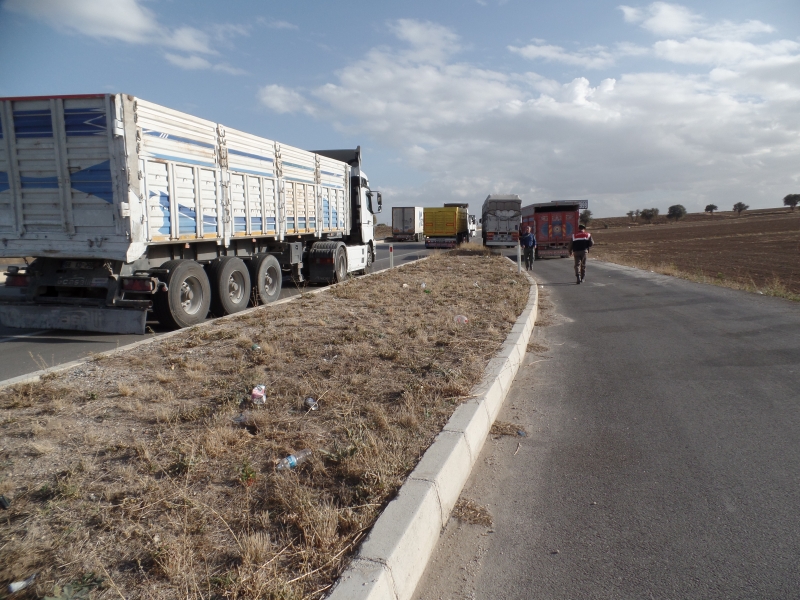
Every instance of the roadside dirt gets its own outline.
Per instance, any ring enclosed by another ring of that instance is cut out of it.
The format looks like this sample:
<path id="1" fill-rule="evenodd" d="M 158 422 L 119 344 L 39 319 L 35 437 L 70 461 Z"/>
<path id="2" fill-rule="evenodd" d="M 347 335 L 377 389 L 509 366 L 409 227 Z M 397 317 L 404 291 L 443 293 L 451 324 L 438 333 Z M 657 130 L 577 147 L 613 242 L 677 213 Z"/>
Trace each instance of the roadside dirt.
<path id="1" fill-rule="evenodd" d="M 0 391 L 0 491 L 12 504 L 2 512 L 0 578 L 3 586 L 39 573 L 33 585 L 14 597 L 66 594 L 60 585 L 100 598 L 320 598 L 457 405 L 465 399 L 528 301 L 529 286 L 505 258 L 477 255 L 438 255 L 408 267 L 349 282 L 330 291 L 199 328 L 113 357 L 100 359 L 37 383 Z M 305 448 L 312 456 L 293 470 L 276 470 L 276 461 Z M 249 401 L 253 386 L 265 384 L 265 404 L 256 406 Z M 311 411 L 303 401 L 312 396 L 319 408 Z M 459 314 L 469 318 L 465 325 L 455 321 Z"/>
<path id="2" fill-rule="evenodd" d="M 691 279 L 796 299 L 800 293 L 800 212 L 778 211 L 756 217 L 697 220 L 685 223 L 602 229 L 593 229 L 592 234 L 595 240 L 592 256 L 601 260 L 658 271 Z"/>

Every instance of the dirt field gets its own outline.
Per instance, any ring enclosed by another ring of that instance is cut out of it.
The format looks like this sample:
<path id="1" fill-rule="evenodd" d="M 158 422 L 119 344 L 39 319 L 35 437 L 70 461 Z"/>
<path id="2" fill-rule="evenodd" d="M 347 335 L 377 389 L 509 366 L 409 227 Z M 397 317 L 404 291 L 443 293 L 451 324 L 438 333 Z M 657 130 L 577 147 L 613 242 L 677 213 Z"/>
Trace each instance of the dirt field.
<path id="1" fill-rule="evenodd" d="M 596 243 L 591 252 L 594 258 L 658 271 L 687 278 L 796 299 L 800 299 L 800 211 L 774 210 L 765 211 L 745 217 L 713 218 L 704 215 L 674 224 L 610 227 L 606 229 L 593 222 L 591 230 Z"/>
<path id="2" fill-rule="evenodd" d="M 0 490 L 12 503 L 0 513 L 0 585 L 38 574 L 33 586 L 13 597 L 71 596 L 77 591 L 98 598 L 320 598 L 457 405 L 465 399 L 528 301 L 529 285 L 505 258 L 440 254 L 405 268 L 353 281 L 327 292 L 188 331 L 164 341 L 89 363 L 41 382 L 0 391 Z M 311 458 L 293 470 L 276 470 L 276 461 L 302 449 L 311 449 Z M 256 406 L 248 400 L 256 384 L 266 385 L 266 403 Z M 303 402 L 311 396 L 320 407 L 311 411 Z M 454 320 L 458 314 L 470 319 L 466 325 Z"/>

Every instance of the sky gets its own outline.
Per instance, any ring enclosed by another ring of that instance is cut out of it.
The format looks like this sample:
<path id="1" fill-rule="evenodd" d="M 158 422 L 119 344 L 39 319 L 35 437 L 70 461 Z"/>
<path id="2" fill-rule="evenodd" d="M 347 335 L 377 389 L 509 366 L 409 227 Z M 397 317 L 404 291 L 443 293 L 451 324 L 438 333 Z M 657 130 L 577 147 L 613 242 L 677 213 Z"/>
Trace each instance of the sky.
<path id="1" fill-rule="evenodd" d="M 2 0 L 0 7 L 0 97 L 122 92 L 293 146 L 310 149 L 362 147 L 362 162 L 373 188 L 382 191 L 385 207 L 467 202 L 476 213 L 487 194 L 520 194 L 524 204 L 586 197 L 594 216 L 618 216 L 632 210 L 681 204 L 693 213 L 712 203 L 727 211 L 740 200 L 753 208 L 781 206 L 784 195 L 800 192 L 800 3 L 796 0 L 712 0 L 677 3 L 591 0 L 532 1 L 512 0 L 296 1 L 249 0 Z"/>

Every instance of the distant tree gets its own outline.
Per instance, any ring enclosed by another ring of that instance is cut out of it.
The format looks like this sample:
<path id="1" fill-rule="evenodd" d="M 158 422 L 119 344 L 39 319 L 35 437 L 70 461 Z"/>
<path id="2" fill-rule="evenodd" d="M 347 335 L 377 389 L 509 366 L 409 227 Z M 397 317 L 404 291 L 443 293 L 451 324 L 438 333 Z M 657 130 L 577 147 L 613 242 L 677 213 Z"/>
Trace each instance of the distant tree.
<path id="1" fill-rule="evenodd" d="M 639 217 L 641 213 L 642 212 L 638 209 L 637 208 L 634 212 L 635 216 L 635 220 L 638 220 Z"/>
<path id="2" fill-rule="evenodd" d="M 793 212 L 800 199 L 800 194 L 790 194 L 784 197 L 783 202 L 784 206 L 789 206 Z"/>
<path id="3" fill-rule="evenodd" d="M 713 204 L 710 204 L 705 207 L 704 211 L 711 214 L 711 216 L 713 216 L 713 212 L 717 210 L 718 210 L 718 206 Z"/>
<path id="4" fill-rule="evenodd" d="M 659 214 L 659 208 L 650 208 L 648 209 L 644 209 L 639 212 L 641 216 L 648 224 L 652 222 Z"/>
<path id="5" fill-rule="evenodd" d="M 629 212 L 625 214 L 632 220 L 630 221 L 635 221 L 637 214 L 635 214 L 639 211 L 629 211 Z"/>
<path id="6" fill-rule="evenodd" d="M 733 205 L 733 209 L 740 217 L 741 213 L 749 208 L 750 207 L 742 202 L 737 202 L 737 203 Z"/>
<path id="7" fill-rule="evenodd" d="M 684 206 L 679 204 L 680 205 L 673 205 L 668 208 L 667 218 L 677 221 L 683 218 L 687 214 L 687 210 Z"/>
<path id="8" fill-rule="evenodd" d="M 584 225 L 584 226 L 588 226 L 592 219 L 592 212 L 588 209 L 586 209 L 581 212 L 579 219 L 580 223 Z"/>

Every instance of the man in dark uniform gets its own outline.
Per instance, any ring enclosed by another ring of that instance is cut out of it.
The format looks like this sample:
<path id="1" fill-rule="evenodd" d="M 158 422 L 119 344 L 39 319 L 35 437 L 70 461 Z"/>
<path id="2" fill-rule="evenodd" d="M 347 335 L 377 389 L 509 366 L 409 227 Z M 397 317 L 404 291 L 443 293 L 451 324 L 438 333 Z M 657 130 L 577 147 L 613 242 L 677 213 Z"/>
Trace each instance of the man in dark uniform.
<path id="1" fill-rule="evenodd" d="M 586 230 L 585 225 L 579 225 L 579 232 L 573 235 L 568 247 L 570 256 L 574 256 L 574 265 L 577 282 L 578 285 L 585 279 L 586 257 L 590 249 L 593 245 L 593 240 L 590 234 Z"/>
<path id="2" fill-rule="evenodd" d="M 519 243 L 523 251 L 523 256 L 526 268 L 526 270 L 532 270 L 532 266 L 534 261 L 534 253 L 536 246 L 536 240 L 529 226 L 525 226 L 523 233 L 519 239 Z"/>

